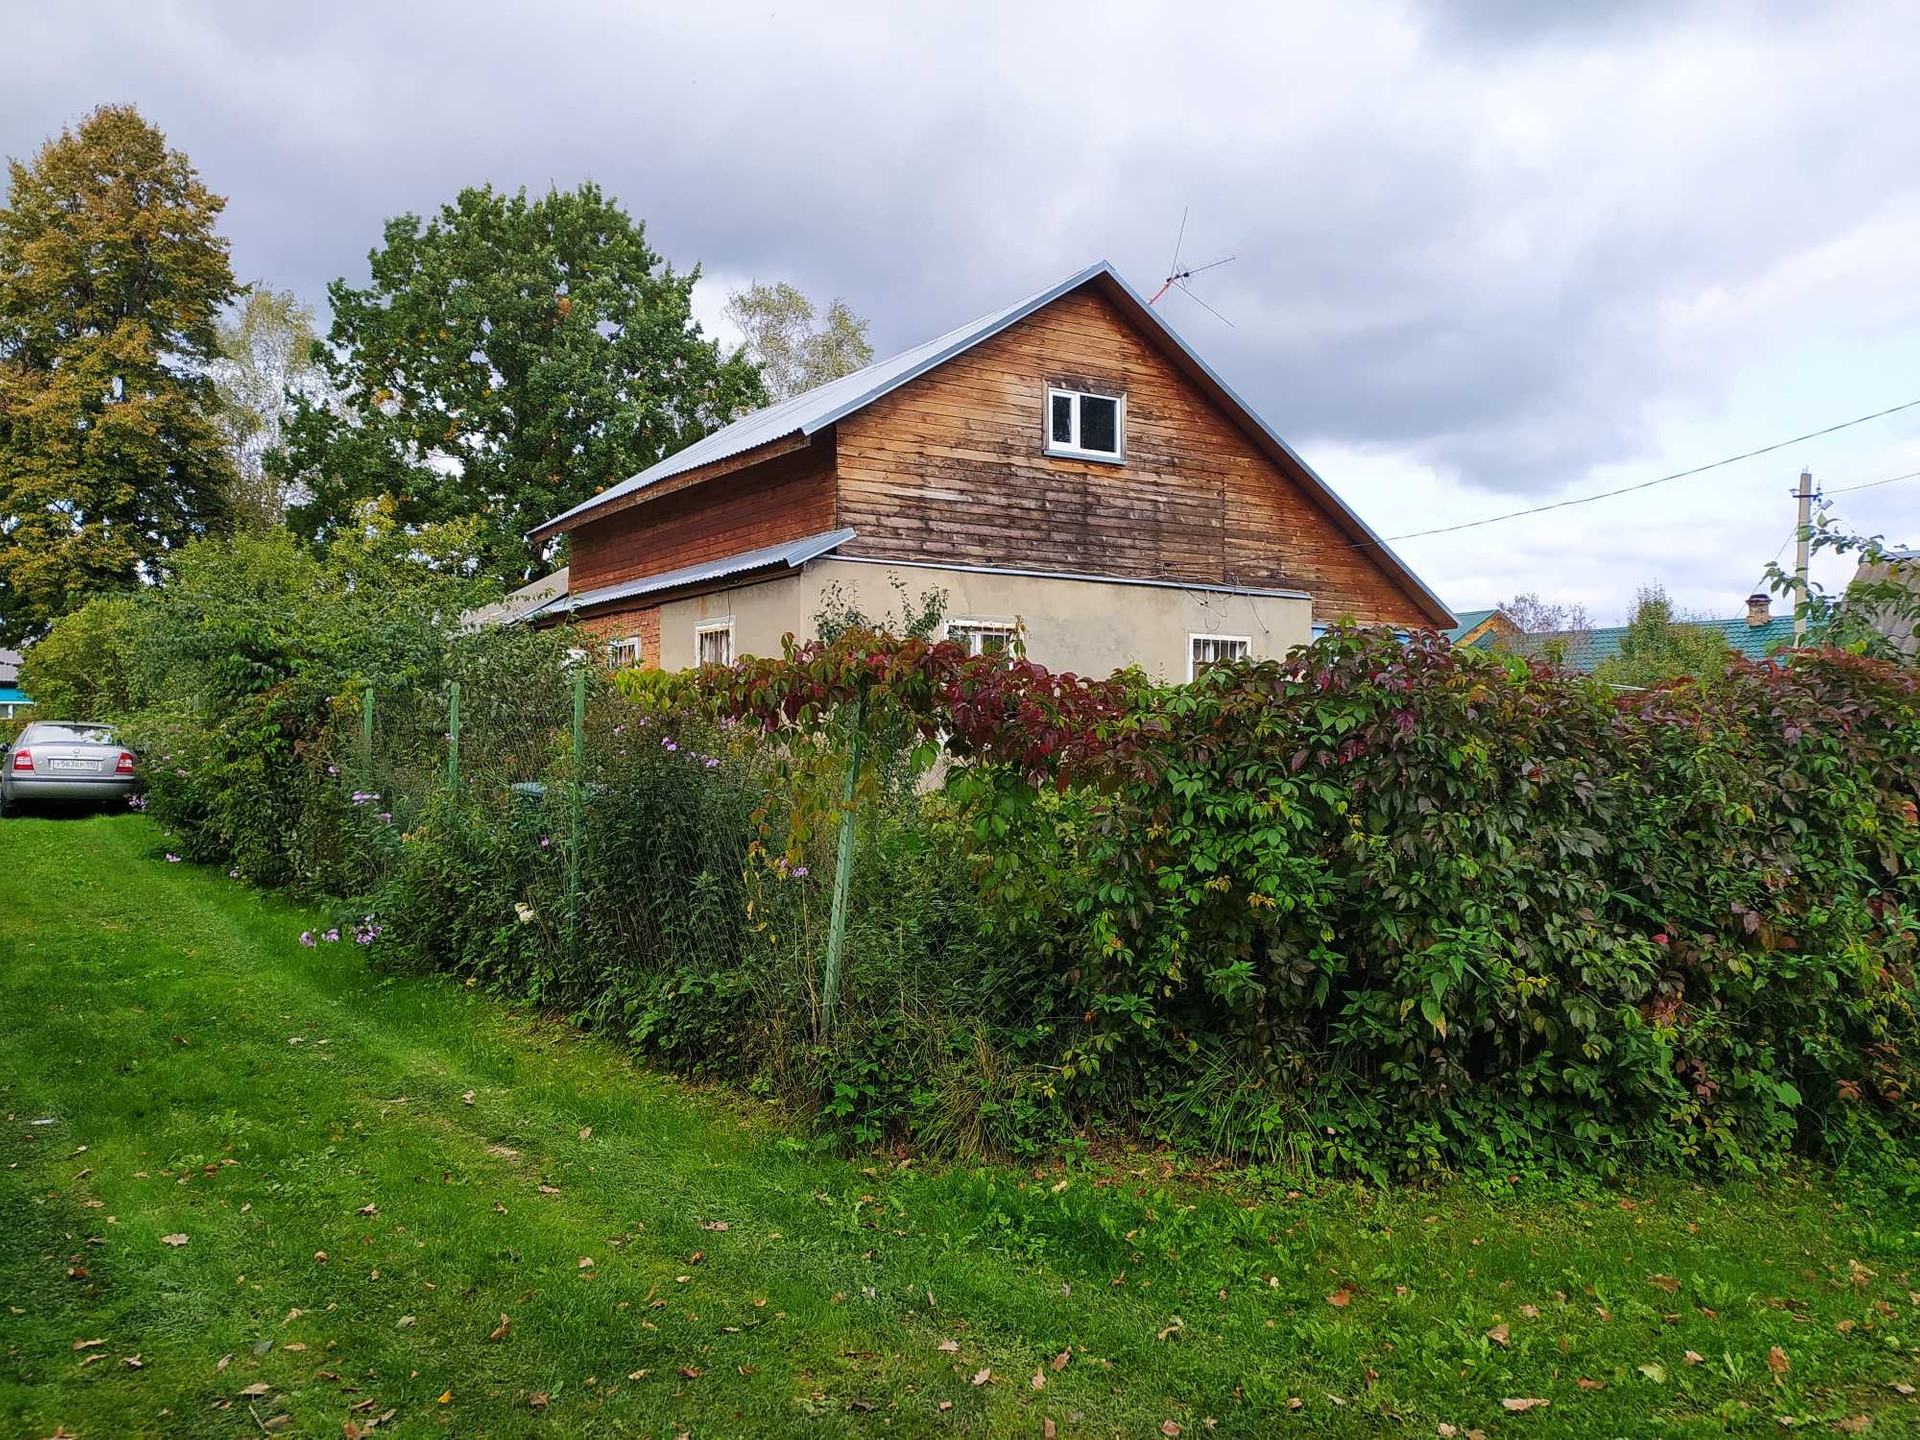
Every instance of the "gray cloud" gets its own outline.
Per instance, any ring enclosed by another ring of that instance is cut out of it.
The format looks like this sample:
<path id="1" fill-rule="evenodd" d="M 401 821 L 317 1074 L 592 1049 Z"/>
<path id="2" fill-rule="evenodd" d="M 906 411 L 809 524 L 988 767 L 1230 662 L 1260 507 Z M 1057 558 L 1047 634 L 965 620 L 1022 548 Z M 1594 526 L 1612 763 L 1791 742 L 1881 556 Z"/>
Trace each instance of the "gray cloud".
<path id="1" fill-rule="evenodd" d="M 1825 7 L 1819 15 L 1723 5 L 1340 4 L 1039 13 L 1029 6 L 701 8 L 646 16 L 616 3 L 236 7 L 206 2 L 55 9 L 19 0 L 0 28 L 23 39 L 0 62 L 0 146 L 17 155 L 100 100 L 134 99 L 229 197 L 237 267 L 317 299 L 336 274 L 358 279 L 388 215 L 429 210 L 468 182 L 539 188 L 594 177 L 642 218 L 670 258 L 736 277 L 787 278 L 867 313 L 881 348 L 904 346 L 1103 256 L 1147 288 L 1163 273 L 1182 209 L 1191 206 L 1186 258 L 1239 257 L 1194 286 L 1231 328 L 1176 292 L 1168 316 L 1290 437 L 1397 449 L 1468 485 L 1515 494 L 1576 484 L 1593 465 L 1652 456 L 1658 405 L 1718 406 L 1754 343 L 1755 323 L 1696 322 L 1702 294 L 1741 294 L 1915 190 L 1917 17 L 1899 0 Z M 1833 344 L 1877 320 L 1889 277 L 1861 274 L 1835 289 L 1815 321 Z"/>

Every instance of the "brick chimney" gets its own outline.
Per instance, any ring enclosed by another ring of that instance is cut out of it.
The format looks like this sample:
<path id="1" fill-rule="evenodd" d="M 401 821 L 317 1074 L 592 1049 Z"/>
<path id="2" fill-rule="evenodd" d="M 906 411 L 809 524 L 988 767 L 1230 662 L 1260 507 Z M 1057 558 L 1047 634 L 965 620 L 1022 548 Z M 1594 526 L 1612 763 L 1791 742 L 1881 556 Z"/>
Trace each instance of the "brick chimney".
<path id="1" fill-rule="evenodd" d="M 1769 624 L 1771 619 L 1769 595 L 1763 593 L 1753 593 L 1747 599 L 1747 624 L 1751 627 L 1759 627 Z"/>

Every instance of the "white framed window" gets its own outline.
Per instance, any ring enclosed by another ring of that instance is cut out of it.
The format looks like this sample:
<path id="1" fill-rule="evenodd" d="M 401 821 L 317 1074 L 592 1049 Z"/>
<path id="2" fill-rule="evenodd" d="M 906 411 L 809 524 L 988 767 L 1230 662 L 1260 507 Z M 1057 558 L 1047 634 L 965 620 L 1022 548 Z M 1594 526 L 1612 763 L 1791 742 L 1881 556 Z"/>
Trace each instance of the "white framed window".
<path id="1" fill-rule="evenodd" d="M 1244 659 L 1250 655 L 1251 637 L 1208 634 L 1192 634 L 1189 638 L 1189 662 L 1187 679 L 1191 681 L 1213 665 Z"/>
<path id="2" fill-rule="evenodd" d="M 616 670 L 639 667 L 643 661 L 642 638 L 636 634 L 609 641 L 605 648 L 606 660 L 609 668 Z"/>
<path id="3" fill-rule="evenodd" d="M 1048 387 L 1045 421 L 1046 454 L 1119 463 L 1125 459 L 1125 396 Z"/>
<path id="4" fill-rule="evenodd" d="M 1016 626 L 1013 622 L 963 619 L 947 621 L 945 629 L 946 638 L 964 644 L 969 655 L 1006 654 L 1012 649 Z"/>
<path id="5" fill-rule="evenodd" d="M 734 658 L 733 637 L 734 621 L 729 619 L 701 623 L 695 626 L 695 665 L 731 665 Z"/>

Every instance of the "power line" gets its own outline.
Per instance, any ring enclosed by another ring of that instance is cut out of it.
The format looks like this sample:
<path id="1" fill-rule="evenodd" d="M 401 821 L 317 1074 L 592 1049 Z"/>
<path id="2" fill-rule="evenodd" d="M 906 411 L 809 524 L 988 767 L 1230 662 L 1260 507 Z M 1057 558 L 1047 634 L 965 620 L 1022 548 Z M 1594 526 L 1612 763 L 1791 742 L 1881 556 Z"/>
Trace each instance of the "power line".
<path id="1" fill-rule="evenodd" d="M 1919 406 L 1920 398 L 1696 467 L 1635 484 L 1466 522 L 1388 537 L 1386 543 L 1451 533 L 1579 505 L 1647 489 L 1714 470 Z"/>
<path id="2" fill-rule="evenodd" d="M 1822 487 L 1817 493 L 1817 498 L 1832 495 L 1873 488 L 1920 477 L 1920 470 L 1884 479 L 1852 486 L 1832 488 Z"/>

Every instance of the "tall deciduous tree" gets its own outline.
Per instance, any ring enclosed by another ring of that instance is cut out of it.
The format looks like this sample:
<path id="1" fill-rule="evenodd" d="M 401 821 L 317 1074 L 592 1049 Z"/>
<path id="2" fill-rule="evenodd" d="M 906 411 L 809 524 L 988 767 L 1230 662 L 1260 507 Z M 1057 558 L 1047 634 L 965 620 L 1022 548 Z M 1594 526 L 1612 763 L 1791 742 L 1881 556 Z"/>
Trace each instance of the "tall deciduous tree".
<path id="1" fill-rule="evenodd" d="M 287 461 L 309 498 L 289 509 L 289 523 L 301 534 L 323 538 L 350 524 L 355 502 L 388 495 L 401 522 L 414 526 L 480 514 L 489 522 L 483 567 L 497 578 L 518 581 L 539 562 L 522 537 L 528 529 L 680 448 L 763 401 L 766 393 L 750 360 L 723 356 L 691 318 L 690 295 L 699 270 L 677 275 L 646 243 L 643 225 L 589 184 L 534 199 L 468 188 L 429 222 L 406 214 L 387 223 L 384 246 L 371 253 L 372 284 L 361 290 L 339 280 L 328 288 L 334 319 L 320 356 L 338 403 L 298 401 L 288 429 Z"/>
<path id="2" fill-rule="evenodd" d="M 292 492 L 286 476 L 269 460 L 280 449 L 294 394 L 320 405 L 329 399 L 325 375 L 314 355 L 316 337 L 313 312 L 292 293 L 257 284 L 250 287 L 240 308 L 218 325 L 219 356 L 211 371 L 220 401 L 218 416 L 234 471 L 231 506 L 236 524 L 249 529 L 272 528 L 283 523 Z"/>
<path id="3" fill-rule="evenodd" d="M 1664 588 L 1656 584 L 1639 590 L 1635 610 L 1629 620 L 1617 654 L 1602 662 L 1594 671 L 1595 679 L 1616 685 L 1649 686 L 1685 675 L 1703 679 L 1723 674 L 1734 653 L 1719 629 L 1677 616 Z"/>
<path id="4" fill-rule="evenodd" d="M 790 283 L 758 284 L 731 294 L 725 314 L 743 332 L 745 354 L 759 366 L 772 401 L 784 400 L 861 368 L 873 361 L 873 349 L 867 338 L 868 323 L 837 298 L 830 303 L 819 327 L 815 328 L 816 309 L 812 301 Z"/>
<path id="5" fill-rule="evenodd" d="M 0 213 L 0 639 L 31 640 L 90 594 L 130 588 L 163 568 L 172 550 L 225 521 L 230 475 L 206 368 L 216 351 L 215 318 L 237 292 L 225 241 L 214 229 L 225 202 L 202 184 L 189 161 L 131 107 L 106 105 L 45 145 L 29 164 L 11 160 L 8 204 Z"/>

